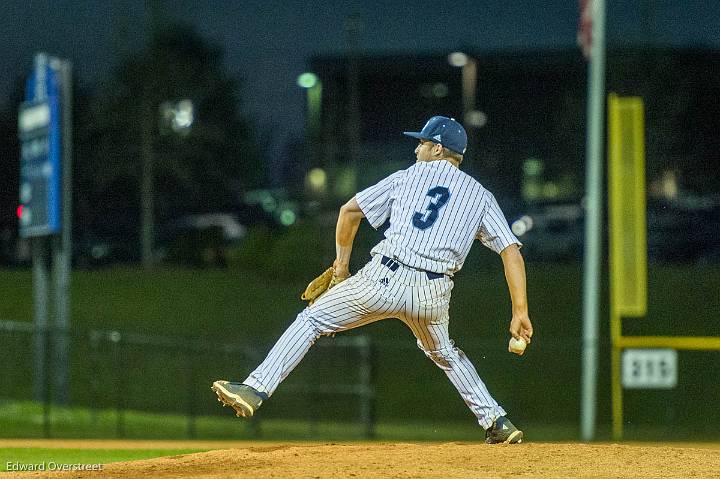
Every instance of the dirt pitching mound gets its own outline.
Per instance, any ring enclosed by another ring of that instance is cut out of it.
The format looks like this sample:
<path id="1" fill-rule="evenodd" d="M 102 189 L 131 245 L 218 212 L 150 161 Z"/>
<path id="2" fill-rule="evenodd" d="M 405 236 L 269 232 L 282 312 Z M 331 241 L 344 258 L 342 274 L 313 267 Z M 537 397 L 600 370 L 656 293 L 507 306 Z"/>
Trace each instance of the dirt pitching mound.
<path id="1" fill-rule="evenodd" d="M 251 445 L 237 448 L 137 461 L 106 464 L 101 472 L 83 472 L 22 475 L 26 477 L 121 478 L 228 478 L 246 477 L 255 479 L 270 478 L 415 478 L 436 477 L 445 479 L 489 477 L 496 478 L 663 478 L 671 477 L 717 478 L 720 470 L 720 447 L 668 446 L 664 445 L 568 444 L 531 443 L 518 445 L 495 445 L 452 443 L 444 444 L 402 444 Z"/>

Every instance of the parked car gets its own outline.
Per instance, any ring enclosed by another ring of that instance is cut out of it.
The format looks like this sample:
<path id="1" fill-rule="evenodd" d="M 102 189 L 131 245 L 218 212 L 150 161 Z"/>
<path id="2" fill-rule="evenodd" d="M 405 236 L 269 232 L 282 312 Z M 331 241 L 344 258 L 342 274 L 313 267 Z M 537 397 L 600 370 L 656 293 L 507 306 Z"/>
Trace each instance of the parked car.
<path id="1" fill-rule="evenodd" d="M 538 261 L 552 261 L 575 260 L 581 259 L 583 248 L 583 226 L 584 212 L 580 204 L 574 203 L 566 203 L 562 204 L 554 204 L 535 207 L 511 221 L 512 232 L 523 242 L 523 255 L 530 259 Z"/>
<path id="2" fill-rule="evenodd" d="M 136 263 L 140 261 L 140 253 L 137 236 L 120 234 L 98 233 L 91 231 L 87 231 L 74 235 L 72 246 L 72 261 L 74 267 L 83 268 L 92 268 L 118 264 L 125 264 Z"/>
<path id="3" fill-rule="evenodd" d="M 156 256 L 160 261 L 164 261 L 196 266 L 226 266 L 230 249 L 237 246 L 246 235 L 246 228 L 240 223 L 235 215 L 224 213 L 209 213 L 188 215 L 180 217 L 169 222 L 162 227 L 158 236 Z"/>
<path id="4" fill-rule="evenodd" d="M 653 263 L 685 262 L 690 263 L 720 263 L 720 205 L 712 203 L 698 205 L 653 201 L 648 201 L 646 214 L 647 222 L 647 246 L 648 260 Z M 531 260 L 545 261 L 582 260 L 584 244 L 584 210 L 580 204 L 553 204 L 535 207 L 520 215 L 510 222 L 513 231 L 524 244 L 522 253 Z M 602 235 L 604 256 L 608 251 L 608 224 L 604 221 Z"/>
<path id="5" fill-rule="evenodd" d="M 720 205 L 709 204 L 705 205 L 677 204 L 666 202 L 655 201 L 649 202 L 647 214 L 648 226 L 647 234 L 648 244 L 648 256 L 652 262 L 693 262 L 708 263 L 717 262 L 720 258 Z"/>

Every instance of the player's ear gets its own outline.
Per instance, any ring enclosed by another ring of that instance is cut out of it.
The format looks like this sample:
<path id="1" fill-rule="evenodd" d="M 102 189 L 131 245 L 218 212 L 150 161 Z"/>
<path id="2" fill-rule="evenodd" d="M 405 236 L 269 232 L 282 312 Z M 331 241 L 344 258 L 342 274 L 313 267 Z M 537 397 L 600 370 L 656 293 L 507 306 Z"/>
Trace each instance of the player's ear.
<path id="1" fill-rule="evenodd" d="M 432 151 L 433 156 L 437 156 L 442 155 L 443 149 L 442 145 L 440 144 L 434 143 L 434 145 Z"/>

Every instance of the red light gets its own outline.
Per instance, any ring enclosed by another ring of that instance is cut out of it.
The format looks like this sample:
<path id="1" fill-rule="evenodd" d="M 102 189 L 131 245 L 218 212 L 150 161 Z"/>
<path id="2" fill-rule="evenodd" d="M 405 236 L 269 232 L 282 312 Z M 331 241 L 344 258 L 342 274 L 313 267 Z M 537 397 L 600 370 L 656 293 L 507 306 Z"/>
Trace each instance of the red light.
<path id="1" fill-rule="evenodd" d="M 16 212 L 17 216 L 19 219 L 22 218 L 23 211 L 24 209 L 24 205 L 20 204 L 17 209 Z"/>

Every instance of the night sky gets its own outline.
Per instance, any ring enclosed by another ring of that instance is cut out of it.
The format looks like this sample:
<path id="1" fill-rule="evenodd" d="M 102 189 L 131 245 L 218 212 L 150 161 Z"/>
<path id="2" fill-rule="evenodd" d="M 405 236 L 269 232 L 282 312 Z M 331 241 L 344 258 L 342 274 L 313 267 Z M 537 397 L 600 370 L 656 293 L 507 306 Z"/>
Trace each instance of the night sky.
<path id="1" fill-rule="evenodd" d="M 271 129 L 274 142 L 283 142 L 289 135 L 302 136 L 304 120 L 304 92 L 295 85 L 295 79 L 307 66 L 310 56 L 343 53 L 347 48 L 344 21 L 353 14 L 362 20 L 362 30 L 357 39 L 357 50 L 361 53 L 442 53 L 466 46 L 477 51 L 489 50 L 574 48 L 578 16 L 576 0 L 553 0 L 510 2 L 506 0 L 402 1 L 357 1 L 267 0 L 261 1 L 195 0 L 157 1 L 165 17 L 194 25 L 203 36 L 224 49 L 227 68 L 245 81 L 243 111 L 262 129 Z M 7 107 L 7 97 L 16 78 L 31 68 L 33 53 L 42 50 L 74 62 L 77 78 L 83 86 L 92 87 L 118 63 L 118 59 L 142 45 L 150 22 L 144 0 L 84 1 L 74 0 L 4 0 L 0 22 L 3 45 L 0 51 L 0 107 Z M 720 48 L 720 0 L 608 0 L 608 40 L 610 45 L 702 46 Z"/>

